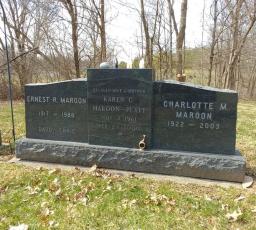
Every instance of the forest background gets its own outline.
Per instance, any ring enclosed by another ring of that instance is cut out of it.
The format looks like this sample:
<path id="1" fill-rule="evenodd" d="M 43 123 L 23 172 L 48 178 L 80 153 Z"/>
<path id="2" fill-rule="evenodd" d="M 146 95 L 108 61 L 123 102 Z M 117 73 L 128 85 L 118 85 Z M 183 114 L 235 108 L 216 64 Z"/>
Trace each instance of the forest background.
<path id="1" fill-rule="evenodd" d="M 25 84 L 33 82 L 49 82 L 86 77 L 86 68 L 97 68 L 101 62 L 106 61 L 113 63 L 118 59 L 120 68 L 131 66 L 138 69 L 140 60 L 144 59 L 145 67 L 155 69 L 156 80 L 175 79 L 178 74 L 185 74 L 188 82 L 222 88 L 237 90 L 240 98 L 256 99 L 256 37 L 256 2 L 252 0 L 143 0 L 47 0 L 3 0 L 2 4 L 5 11 L 8 43 L 8 50 L 10 55 L 14 97 L 18 99 L 23 97 Z M 1 11 L 0 18 L 0 99 L 4 100 L 8 98 L 8 84 L 5 45 L 3 36 L 4 15 Z M 127 46 L 127 41 L 122 42 L 118 39 L 113 38 L 113 33 L 117 38 L 119 33 L 126 36 L 120 28 L 125 26 L 126 20 L 120 21 L 120 15 L 127 17 L 127 23 L 132 21 L 136 30 L 127 31 L 127 36 L 130 42 Z M 195 18 L 200 21 L 199 25 L 191 23 Z M 193 12 L 197 6 L 200 11 L 199 15 Z M 196 36 L 196 43 L 192 45 L 193 37 Z M 191 29 L 195 33 L 191 35 Z"/>

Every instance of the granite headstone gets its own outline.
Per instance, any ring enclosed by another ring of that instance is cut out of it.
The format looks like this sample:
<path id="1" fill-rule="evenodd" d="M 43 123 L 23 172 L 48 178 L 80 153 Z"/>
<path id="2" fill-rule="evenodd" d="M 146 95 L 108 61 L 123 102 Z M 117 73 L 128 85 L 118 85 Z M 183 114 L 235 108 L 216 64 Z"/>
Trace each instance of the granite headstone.
<path id="1" fill-rule="evenodd" d="M 237 105 L 238 96 L 236 92 L 228 90 L 197 86 L 187 83 L 182 83 L 174 81 L 153 81 L 153 73 L 151 69 L 108 69 L 89 69 L 87 73 L 88 80 L 77 80 L 46 84 L 30 84 L 25 87 L 26 117 L 26 124 L 27 136 L 16 142 L 16 155 L 19 159 L 78 165 L 91 166 L 95 164 L 99 167 L 133 171 L 165 174 L 242 182 L 245 175 L 246 165 L 245 158 L 235 149 Z M 139 148 L 139 143 L 145 143 L 146 147 L 143 152 Z"/>
<path id="2" fill-rule="evenodd" d="M 26 119 L 26 137 L 30 138 L 52 140 L 83 142 L 88 142 L 87 113 L 87 83 L 86 79 L 79 79 L 77 80 L 66 81 L 46 84 L 29 84 L 25 86 L 25 97 Z"/>
<path id="3" fill-rule="evenodd" d="M 151 146 L 151 117 L 152 95 L 152 85 L 153 73 L 151 69 L 88 69 L 87 73 L 88 83 L 88 104 L 89 138 L 89 143 L 98 145 L 117 146 L 134 148 L 138 148 L 139 141 L 143 138 L 143 135 L 147 136 L 145 140 L 148 148 Z"/>
<path id="4" fill-rule="evenodd" d="M 238 96 L 235 91 L 218 89 L 214 88 L 197 86 L 186 83 L 181 83 L 174 81 L 160 81 L 154 83 L 154 104 L 153 127 L 153 138 L 154 148 L 198 152 L 222 154 L 235 154 L 237 104 Z"/>

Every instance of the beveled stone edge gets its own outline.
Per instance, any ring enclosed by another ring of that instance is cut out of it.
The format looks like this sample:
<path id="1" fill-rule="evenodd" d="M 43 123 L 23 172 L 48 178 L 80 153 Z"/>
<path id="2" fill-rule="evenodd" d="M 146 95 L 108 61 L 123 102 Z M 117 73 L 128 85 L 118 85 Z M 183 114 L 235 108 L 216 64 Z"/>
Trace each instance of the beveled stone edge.
<path id="1" fill-rule="evenodd" d="M 86 82 L 87 80 L 87 78 L 85 77 L 81 78 L 76 78 L 68 80 L 65 80 L 52 82 L 34 83 L 29 83 L 24 86 L 26 87 L 42 86 L 56 85 L 64 83 L 77 82 Z"/>
<path id="2" fill-rule="evenodd" d="M 136 149 L 132 149 L 119 147 L 99 146 L 82 143 L 57 141 L 22 138 L 16 142 L 16 156 L 23 160 L 28 160 L 55 163 L 75 165 L 90 166 L 96 164 L 100 167 L 105 168 L 131 171 L 181 176 L 227 181 L 239 182 L 243 182 L 245 174 L 246 159 L 242 156 L 219 155 L 213 154 L 201 154 L 189 152 L 165 151 L 159 150 L 141 151 Z"/>
<path id="3" fill-rule="evenodd" d="M 187 151 L 177 150 L 156 149 L 145 150 L 141 152 L 139 149 L 133 148 L 123 147 L 113 146 L 95 145 L 83 142 L 64 141 L 56 140 L 52 140 L 40 139 L 23 137 L 16 141 L 16 143 L 21 141 L 25 141 L 29 140 L 29 142 L 33 143 L 41 143 L 52 144 L 53 142 L 56 144 L 63 145 L 76 146 L 80 146 L 94 148 L 100 149 L 100 148 L 104 149 L 108 149 L 128 151 L 139 151 L 140 153 L 144 153 L 144 154 L 152 152 L 163 153 L 168 153 L 170 152 L 183 155 L 194 154 L 197 156 L 206 156 L 209 158 L 214 158 L 218 157 L 218 158 L 222 157 L 226 158 L 227 156 L 233 160 L 239 160 L 240 162 L 241 155 L 240 151 L 236 149 L 235 154 L 224 154 L 208 153 Z M 244 155 L 243 158 L 245 158 Z"/>

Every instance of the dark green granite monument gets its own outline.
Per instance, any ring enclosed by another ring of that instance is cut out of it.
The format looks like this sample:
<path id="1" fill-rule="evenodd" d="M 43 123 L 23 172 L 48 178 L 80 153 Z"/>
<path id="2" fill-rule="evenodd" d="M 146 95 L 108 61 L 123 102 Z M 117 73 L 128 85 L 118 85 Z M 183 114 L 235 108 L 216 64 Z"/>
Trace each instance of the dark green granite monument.
<path id="1" fill-rule="evenodd" d="M 25 88 L 25 104 L 26 126 L 26 137 L 29 138 L 65 141 L 84 142 L 84 143 L 88 142 L 87 101 L 87 79 L 77 79 L 77 80 L 58 82 L 59 83 L 39 84 L 28 84 Z"/>
<path id="2" fill-rule="evenodd" d="M 237 109 L 238 96 L 236 92 L 229 90 L 222 90 L 215 88 L 195 86 L 187 83 L 183 84 L 173 81 L 160 81 L 154 83 L 154 113 L 153 118 L 154 128 L 153 133 L 154 147 L 162 149 L 171 149 L 187 151 L 210 153 L 231 155 L 235 153 L 236 129 Z"/>
<path id="3" fill-rule="evenodd" d="M 26 137 L 16 141 L 16 156 L 24 160 L 30 160 L 88 166 L 96 164 L 100 167 L 114 169 L 161 174 L 174 175 L 242 182 L 245 175 L 245 160 L 235 148 L 236 132 L 237 101 L 238 97 L 235 91 L 217 89 L 172 81 L 154 81 L 154 75 L 152 69 L 87 69 L 87 80 L 83 79 L 47 84 L 30 84 L 25 86 L 26 122 Z"/>
<path id="4" fill-rule="evenodd" d="M 153 74 L 151 69 L 138 69 L 132 71 L 128 69 L 88 69 L 88 106 L 89 144 L 135 148 L 138 148 L 138 141 L 145 135 L 148 148 L 151 147 L 151 142 L 152 124 L 151 120 L 153 96 L 152 89 L 153 81 Z"/>

